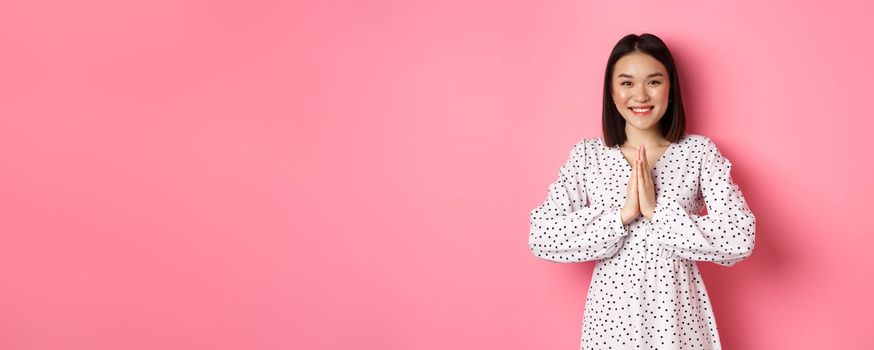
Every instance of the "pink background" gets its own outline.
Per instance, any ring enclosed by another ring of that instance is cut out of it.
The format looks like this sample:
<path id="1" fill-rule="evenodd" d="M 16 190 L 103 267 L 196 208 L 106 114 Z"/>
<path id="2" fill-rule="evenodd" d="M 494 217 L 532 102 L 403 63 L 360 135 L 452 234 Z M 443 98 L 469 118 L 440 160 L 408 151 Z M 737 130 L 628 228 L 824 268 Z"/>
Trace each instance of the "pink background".
<path id="1" fill-rule="evenodd" d="M 752 257 L 731 269 L 701 262 L 726 349 L 870 349 L 874 258 L 870 215 L 872 191 L 870 149 L 874 77 L 870 2 L 725 1 L 714 5 L 699 1 L 554 2 L 534 1 L 168 1 L 4 1 L 0 7 L 0 270 L 0 349 L 572 349 L 578 346 L 585 298 L 593 263 L 559 264 L 536 259 L 527 246 L 528 212 L 543 200 L 571 146 L 584 137 L 600 136 L 600 98 L 604 65 L 612 45 L 625 34 L 651 32 L 668 42 L 680 67 L 691 132 L 710 136 L 735 166 L 733 175 L 758 218 L 757 247 Z"/>

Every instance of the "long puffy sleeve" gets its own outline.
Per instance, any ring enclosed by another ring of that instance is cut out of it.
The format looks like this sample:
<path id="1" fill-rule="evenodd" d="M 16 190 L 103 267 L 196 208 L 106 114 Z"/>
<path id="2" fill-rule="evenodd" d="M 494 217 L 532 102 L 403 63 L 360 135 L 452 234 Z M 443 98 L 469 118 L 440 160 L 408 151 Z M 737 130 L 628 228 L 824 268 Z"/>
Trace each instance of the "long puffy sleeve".
<path id="1" fill-rule="evenodd" d="M 622 224 L 620 212 L 621 208 L 593 204 L 589 204 L 583 172 L 586 166 L 585 140 L 576 144 L 571 151 L 568 159 L 560 168 L 557 179 L 549 185 L 545 201 L 530 212 L 530 230 L 528 243 L 533 254 L 540 258 L 556 262 L 580 262 L 607 258 L 613 256 L 622 245 L 624 237 L 628 234 L 628 227 Z"/>
<path id="2" fill-rule="evenodd" d="M 707 209 L 707 215 L 702 216 L 688 213 L 677 200 L 668 198 L 658 200 L 650 223 L 660 247 L 685 259 L 701 261 L 708 261 L 724 266 L 732 266 L 750 256 L 755 244 L 755 232 L 756 218 L 750 210 L 738 185 L 733 182 L 730 173 L 733 164 L 723 156 L 710 138 L 706 138 L 702 159 L 699 184 Z"/>

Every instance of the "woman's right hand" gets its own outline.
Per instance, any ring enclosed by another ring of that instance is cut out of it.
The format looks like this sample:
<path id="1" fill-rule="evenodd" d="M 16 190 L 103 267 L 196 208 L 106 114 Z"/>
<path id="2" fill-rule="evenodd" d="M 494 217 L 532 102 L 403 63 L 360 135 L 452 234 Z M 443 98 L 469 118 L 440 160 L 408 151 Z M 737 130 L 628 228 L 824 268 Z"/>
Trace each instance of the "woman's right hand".
<path id="1" fill-rule="evenodd" d="M 638 172 L 641 171 L 638 164 L 640 163 L 641 155 L 641 145 L 638 145 L 637 154 L 637 160 L 633 162 L 634 166 L 633 167 L 631 176 L 629 178 L 627 185 L 626 201 L 621 210 L 621 216 L 623 225 L 627 225 L 638 217 L 641 213 L 639 203 L 637 184 Z"/>

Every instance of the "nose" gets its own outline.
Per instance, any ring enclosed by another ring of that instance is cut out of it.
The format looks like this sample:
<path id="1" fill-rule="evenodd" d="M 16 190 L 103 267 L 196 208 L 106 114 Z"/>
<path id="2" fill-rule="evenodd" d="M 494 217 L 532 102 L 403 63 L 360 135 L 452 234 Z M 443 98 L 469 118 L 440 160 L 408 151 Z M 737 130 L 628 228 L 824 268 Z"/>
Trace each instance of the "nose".
<path id="1" fill-rule="evenodd" d="M 648 93 L 647 95 L 646 89 L 641 86 L 641 87 L 637 88 L 635 92 L 635 98 L 634 98 L 636 102 L 646 102 L 649 98 Z"/>

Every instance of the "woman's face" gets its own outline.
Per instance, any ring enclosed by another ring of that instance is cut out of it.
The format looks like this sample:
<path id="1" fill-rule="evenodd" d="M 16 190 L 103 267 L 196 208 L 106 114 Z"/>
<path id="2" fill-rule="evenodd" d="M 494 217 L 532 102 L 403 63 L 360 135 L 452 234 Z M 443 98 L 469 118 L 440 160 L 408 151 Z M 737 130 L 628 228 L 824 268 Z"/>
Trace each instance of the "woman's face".
<path id="1" fill-rule="evenodd" d="M 637 52 L 632 52 L 619 59 L 614 65 L 611 87 L 613 99 L 617 109 L 626 121 L 626 125 L 641 129 L 657 128 L 659 121 L 666 112 L 669 100 L 670 84 L 668 73 L 665 67 L 657 60 L 651 56 Z M 636 111 L 637 107 L 644 108 L 640 112 Z"/>

